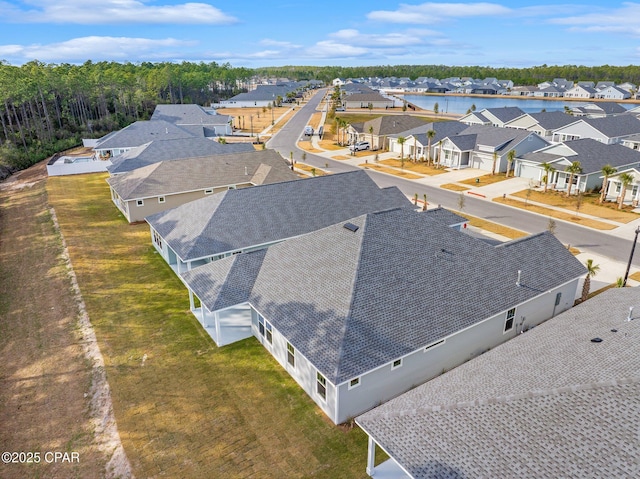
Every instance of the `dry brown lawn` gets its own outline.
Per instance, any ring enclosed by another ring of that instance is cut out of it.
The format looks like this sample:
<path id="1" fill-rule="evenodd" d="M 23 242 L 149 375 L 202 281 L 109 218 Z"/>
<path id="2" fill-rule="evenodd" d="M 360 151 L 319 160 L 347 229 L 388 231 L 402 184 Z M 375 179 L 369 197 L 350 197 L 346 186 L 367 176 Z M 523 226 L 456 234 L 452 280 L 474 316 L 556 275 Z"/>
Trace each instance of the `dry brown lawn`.
<path id="1" fill-rule="evenodd" d="M 106 457 L 98 450 L 89 416 L 90 397 L 84 396 L 89 393 L 92 380 L 91 366 L 84 357 L 78 326 L 78 308 L 71 290 L 71 283 L 62 255 L 62 244 L 49 212 L 45 187 L 46 169 L 43 162 L 0 184 L 0 451 L 39 452 L 42 456 L 38 464 L 0 464 L 0 477 L 5 478 L 96 478 L 104 476 Z M 80 463 L 47 463 L 44 459 L 45 452 L 79 452 Z"/>
<path id="2" fill-rule="evenodd" d="M 485 186 L 509 179 L 505 177 L 505 173 L 497 173 L 494 175 L 488 174 L 482 175 L 477 177 L 459 181 L 459 183 L 480 187 Z M 476 179 L 478 180 L 476 183 Z"/>
<path id="3" fill-rule="evenodd" d="M 313 147 L 312 142 L 307 140 L 303 140 L 298 142 L 298 146 L 302 149 L 311 153 L 319 153 L 323 151 Z"/>
<path id="4" fill-rule="evenodd" d="M 544 207 L 511 198 L 505 198 L 500 197 L 492 199 L 493 201 L 523 209 L 550 217 L 556 218 L 571 222 L 595 229 L 604 230 L 610 230 L 616 228 L 615 225 L 595 220 L 567 212 Z"/>
<path id="5" fill-rule="evenodd" d="M 467 191 L 471 189 L 467 187 L 460 185 L 456 183 L 447 183 L 440 185 L 440 189 L 441 188 L 453 191 Z"/>
<path id="6" fill-rule="evenodd" d="M 598 202 L 599 195 L 595 194 L 587 194 L 582 196 L 583 202 L 580 208 L 580 213 L 582 213 L 621 223 L 627 223 L 639 219 L 640 215 L 629 211 L 632 209 L 629 205 L 619 211 L 616 204 L 609 202 L 599 205 Z M 541 190 L 522 190 L 512 195 L 521 198 L 526 198 L 529 192 L 529 200 L 553 206 L 575 211 L 576 201 L 575 194 L 568 198 L 560 192 L 549 190 L 545 193 Z"/>
<path id="7" fill-rule="evenodd" d="M 385 173 L 390 174 L 406 179 L 418 179 L 422 177 L 411 173 L 407 171 L 403 171 L 392 168 L 388 168 L 374 163 L 363 163 L 358 165 L 359 166 L 364 168 L 368 168 Z"/>
<path id="8" fill-rule="evenodd" d="M 321 169 L 304 163 L 296 162 L 295 165 L 294 165 L 296 169 L 302 170 L 308 174 L 304 176 L 323 176 L 327 174 L 329 174 L 328 173 Z"/>
<path id="9" fill-rule="evenodd" d="M 319 146 L 324 150 L 332 151 L 344 149 L 345 147 L 337 144 L 333 138 L 333 135 L 329 134 L 323 134 L 323 139 L 319 141 Z"/>
<path id="10" fill-rule="evenodd" d="M 223 108 L 215 110 L 220 114 L 233 116 L 233 128 L 240 129 L 245 132 L 250 132 L 252 124 L 254 135 L 262 131 L 272 125 L 272 118 L 274 123 L 278 121 L 278 118 L 290 109 L 289 105 L 273 108 L 273 117 L 271 109 L 259 107 L 251 108 Z M 285 124 L 294 112 L 293 110 L 283 121 L 279 122 L 276 126 Z"/>
<path id="11" fill-rule="evenodd" d="M 432 176 L 442 174 L 448 172 L 443 168 L 436 168 L 423 162 L 413 162 L 405 158 L 403 169 L 424 175 Z M 398 159 L 390 158 L 392 159 L 381 160 L 379 163 L 389 166 L 398 168 L 402 168 L 402 162 Z"/>

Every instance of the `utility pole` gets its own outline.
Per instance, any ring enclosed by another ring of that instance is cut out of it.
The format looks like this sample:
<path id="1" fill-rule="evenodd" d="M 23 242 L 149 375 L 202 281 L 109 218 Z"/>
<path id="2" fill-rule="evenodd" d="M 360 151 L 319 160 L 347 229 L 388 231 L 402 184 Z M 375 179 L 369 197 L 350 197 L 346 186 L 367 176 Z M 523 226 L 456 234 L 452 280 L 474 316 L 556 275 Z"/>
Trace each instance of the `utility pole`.
<path id="1" fill-rule="evenodd" d="M 640 226 L 638 226 L 635 231 L 635 236 L 630 255 L 625 274 L 623 283 L 622 287 L 626 287 L 628 277 L 636 245 L 639 233 L 640 233 Z"/>

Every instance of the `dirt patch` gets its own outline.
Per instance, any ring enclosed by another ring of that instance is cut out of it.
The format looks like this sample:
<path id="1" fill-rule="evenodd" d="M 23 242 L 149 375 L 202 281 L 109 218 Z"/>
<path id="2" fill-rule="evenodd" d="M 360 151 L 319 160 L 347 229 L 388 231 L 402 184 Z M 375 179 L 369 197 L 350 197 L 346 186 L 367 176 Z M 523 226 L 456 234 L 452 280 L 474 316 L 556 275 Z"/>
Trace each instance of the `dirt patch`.
<path id="1" fill-rule="evenodd" d="M 73 290 L 65 249 L 49 208 L 45 189 L 46 163 L 42 162 L 33 167 L 22 171 L 0 184 L 0 296 L 0 397 L 0 440 L 2 451 L 39 453 L 39 459 L 30 464 L 0 464 L 0 477 L 8 478 L 130 477 L 125 461 L 115 455 L 118 446 L 104 434 L 110 424 L 109 417 L 97 408 L 96 394 L 107 384 L 96 377 L 96 356 L 85 354 L 91 346 L 91 328 L 79 321 L 78 299 Z M 51 462 L 48 453 L 78 453 L 64 462 Z M 102 403 L 111 405 L 103 396 Z"/>

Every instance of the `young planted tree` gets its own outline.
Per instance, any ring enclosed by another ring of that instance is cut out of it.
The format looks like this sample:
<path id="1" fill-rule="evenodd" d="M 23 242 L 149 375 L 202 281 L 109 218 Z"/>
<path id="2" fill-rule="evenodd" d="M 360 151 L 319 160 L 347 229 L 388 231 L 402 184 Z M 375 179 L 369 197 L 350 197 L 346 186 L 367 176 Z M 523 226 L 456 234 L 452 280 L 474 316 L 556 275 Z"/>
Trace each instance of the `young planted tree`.
<path id="1" fill-rule="evenodd" d="M 547 231 L 549 231 L 554 236 L 557 228 L 557 222 L 551 217 L 550 216 L 548 222 L 547 227 Z"/>
<path id="2" fill-rule="evenodd" d="M 401 157 L 400 155 L 401 168 L 404 168 L 404 148 L 403 146 L 406 140 L 406 138 L 402 136 L 400 137 L 398 137 L 397 141 L 401 148 Z"/>
<path id="3" fill-rule="evenodd" d="M 461 192 L 458 197 L 458 198 L 457 202 L 459 211 L 460 211 L 461 213 L 466 205 L 466 197 L 465 197 L 463 192 Z"/>
<path id="4" fill-rule="evenodd" d="M 432 140 L 435 136 L 436 134 L 435 130 L 431 129 L 427 131 L 428 146 L 427 144 L 427 165 L 430 165 L 431 161 L 431 150 Z"/>
<path id="5" fill-rule="evenodd" d="M 602 204 L 606 195 L 607 189 L 608 189 L 609 177 L 617 172 L 616 168 L 609 164 L 602 166 L 601 172 L 603 176 L 603 183 L 599 200 L 599 204 Z"/>
<path id="6" fill-rule="evenodd" d="M 566 167 L 565 171 L 570 174 L 567 189 L 567 197 L 570 196 L 573 184 L 573 180 L 575 176 L 583 172 L 580 161 L 573 161 L 572 164 Z"/>
<path id="7" fill-rule="evenodd" d="M 371 148 L 374 149 L 373 133 L 374 129 L 373 126 L 369 126 L 368 132 L 369 132 L 371 140 L 370 145 Z"/>
<path id="8" fill-rule="evenodd" d="M 423 194 L 423 206 L 422 210 L 425 211 L 427 210 L 427 195 L 425 194 Z"/>
<path id="9" fill-rule="evenodd" d="M 587 269 L 587 273 L 584 280 L 581 298 L 581 303 L 587 300 L 590 290 L 590 286 L 591 278 L 595 276 L 600 270 L 600 266 L 593 263 L 593 259 L 587 259 L 585 265 Z"/>
<path id="10" fill-rule="evenodd" d="M 619 176 L 619 180 L 621 183 L 621 191 L 619 200 L 618 209 L 622 209 L 628 186 L 635 180 L 634 176 L 630 173 L 624 173 Z"/>
<path id="11" fill-rule="evenodd" d="M 508 152 L 507 157 L 507 168 L 505 178 L 508 178 L 515 158 L 516 156 L 516 151 L 512 149 Z"/>
<path id="12" fill-rule="evenodd" d="M 491 175 L 495 175 L 496 167 L 497 163 L 498 155 L 497 151 L 494 151 L 492 160 L 493 160 L 492 164 L 492 168 Z"/>
<path id="13" fill-rule="evenodd" d="M 544 193 L 546 193 L 548 189 L 549 180 L 551 175 L 556 171 L 556 168 L 549 163 L 546 162 L 541 164 L 542 167 L 545 173 L 544 178 Z"/>
<path id="14" fill-rule="evenodd" d="M 437 115 L 439 111 L 439 104 L 436 102 L 434 105 L 433 109 L 434 113 L 435 114 Z"/>

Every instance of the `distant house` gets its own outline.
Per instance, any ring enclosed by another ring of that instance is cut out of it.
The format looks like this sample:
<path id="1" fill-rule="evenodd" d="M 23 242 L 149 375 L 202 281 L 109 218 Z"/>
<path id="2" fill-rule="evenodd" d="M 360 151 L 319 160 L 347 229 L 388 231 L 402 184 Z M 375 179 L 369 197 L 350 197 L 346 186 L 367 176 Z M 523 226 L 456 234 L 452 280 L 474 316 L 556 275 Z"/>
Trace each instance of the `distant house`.
<path id="1" fill-rule="evenodd" d="M 617 100 L 623 100 L 627 99 L 631 97 L 631 93 L 627 90 L 614 86 L 610 86 L 600 90 L 595 94 L 595 98 Z"/>
<path id="2" fill-rule="evenodd" d="M 195 315 L 212 331 L 244 327 L 248 335 L 254 335 L 334 423 L 343 422 L 503 342 L 571 307 L 584 267 L 551 233 L 543 233 L 496 246 L 448 227 L 430 215 L 404 208 L 362 215 L 255 252 L 241 254 L 184 273 Z M 242 307 L 250 309 L 243 324 L 240 320 Z"/>
<path id="3" fill-rule="evenodd" d="M 211 195 L 147 217 L 154 246 L 171 267 L 179 274 L 201 265 L 243 252 L 265 248 L 278 242 L 310 232 L 364 213 L 398 207 L 412 207 L 410 200 L 395 187 L 382 189 L 362 170 L 241 189 L 232 189 Z"/>
<path id="4" fill-rule="evenodd" d="M 420 158 L 429 159 L 435 162 L 438 142 L 447 137 L 456 135 L 468 128 L 468 126 L 458 121 L 444 121 L 442 122 L 434 122 L 422 125 L 398 134 L 390 135 L 389 139 L 391 151 L 400 153 L 401 149 L 396 139 L 400 136 L 405 136 L 405 141 L 402 150 L 407 158 L 420 159 Z M 431 130 L 435 131 L 433 136 L 429 142 L 428 132 Z M 429 156 L 429 144 L 431 147 L 431 152 Z"/>
<path id="5" fill-rule="evenodd" d="M 552 139 L 553 134 L 557 129 L 568 125 L 576 121 L 574 117 L 565 113 L 558 111 L 547 111 L 549 112 L 530 113 L 526 113 L 512 120 L 505 123 L 504 127 L 509 128 L 524 129 L 536 133 L 541 137 L 549 141 Z"/>
<path id="6" fill-rule="evenodd" d="M 576 117 L 580 117 L 599 118 L 626 113 L 627 109 L 623 106 L 619 104 L 611 102 L 600 102 L 596 103 L 588 103 L 581 105 L 570 106 L 569 110 L 570 114 Z"/>
<path id="7" fill-rule="evenodd" d="M 231 143 L 225 144 L 202 137 L 188 137 L 165 140 L 161 138 L 132 148 L 112 159 L 107 169 L 111 175 L 117 175 L 164 161 L 177 160 L 192 158 L 235 153 L 244 153 L 256 151 L 252 144 L 246 143 Z"/>
<path id="8" fill-rule="evenodd" d="M 533 93 L 533 97 L 555 98 L 559 98 L 563 96 L 565 91 L 563 88 L 559 88 L 555 86 L 546 86 L 548 87 L 541 88 Z"/>
<path id="9" fill-rule="evenodd" d="M 568 98 L 576 98 L 587 99 L 594 98 L 597 92 L 595 88 L 579 84 L 569 89 L 564 92 L 563 97 Z"/>
<path id="10" fill-rule="evenodd" d="M 557 129 L 554 133 L 552 139 L 553 142 L 561 142 L 585 138 L 591 138 L 606 144 L 620 143 L 626 138 L 640 133 L 640 120 L 633 115 L 616 115 L 616 116 L 597 118 L 579 118 L 573 123 Z"/>
<path id="11" fill-rule="evenodd" d="M 167 121 L 179 126 L 186 130 L 193 132 L 195 136 L 203 136 L 209 138 L 234 134 L 232 126 L 233 120 L 232 116 L 217 114 L 214 109 L 206 109 L 198 105 L 192 104 L 165 104 L 163 105 L 157 105 L 151 117 L 151 121 L 160 120 Z"/>
<path id="12" fill-rule="evenodd" d="M 384 115 L 362 123 L 356 123 L 350 124 L 347 131 L 349 138 L 349 143 L 352 144 L 358 141 L 370 141 L 372 150 L 381 149 L 386 147 L 390 136 L 398 134 L 415 128 L 426 127 L 427 123 L 425 119 L 410 115 Z M 393 145 L 388 147 L 393 150 Z"/>
<path id="13" fill-rule="evenodd" d="M 489 125 L 496 127 L 504 127 L 506 123 L 510 122 L 524 115 L 524 111 L 518 107 L 501 107 L 497 108 L 489 108 L 481 110 L 477 112 L 471 112 L 461 117 L 458 121 L 467 124 L 472 125 L 476 124 Z"/>
<path id="14" fill-rule="evenodd" d="M 571 174 L 565 171 L 567 167 L 576 161 L 580 162 L 582 173 L 573 175 L 573 182 L 572 193 L 582 192 L 599 189 L 602 185 L 601 171 L 602 167 L 608 164 L 617 168 L 622 169 L 634 166 L 640 166 L 640 151 L 630 149 L 618 144 L 605 144 L 589 138 L 585 138 L 548 146 L 539 150 L 518 157 L 515 161 L 515 174 L 520 177 L 533 179 L 542 184 L 546 173 L 542 165 L 546 162 L 555 168 L 548 180 L 549 187 L 554 189 L 563 191 L 567 190 Z"/>
<path id="15" fill-rule="evenodd" d="M 276 105 L 279 98 L 282 100 L 287 98 L 287 94 L 295 94 L 299 89 L 303 88 L 308 84 L 305 82 L 288 82 L 284 83 L 279 83 L 275 85 L 258 85 L 254 90 L 236 95 L 230 99 L 221 101 L 216 107 L 227 108 L 262 107 L 266 107 Z"/>
<path id="16" fill-rule="evenodd" d="M 355 109 L 370 108 L 383 109 L 393 108 L 394 104 L 394 100 L 378 93 L 374 92 L 372 93 L 356 93 L 346 96 L 343 100 L 343 107 L 347 109 Z"/>
<path id="17" fill-rule="evenodd" d="M 438 164 L 454 169 L 469 168 L 476 168 L 487 171 L 493 171 L 494 154 L 496 161 L 496 172 L 504 172 L 507 168 L 507 157 L 510 151 L 514 150 L 517 156 L 540 149 L 548 145 L 547 141 L 531 131 L 502 128 L 480 125 L 471 126 L 457 134 L 442 139 L 435 145 Z"/>
<path id="18" fill-rule="evenodd" d="M 366 471 L 370 476 L 413 479 L 456 478 L 540 478 L 579 477 L 628 478 L 637 477 L 640 460 L 640 448 L 636 447 L 637 425 L 640 421 L 640 357 L 637 353 L 636 339 L 640 334 L 640 319 L 636 310 L 640 300 L 640 288 L 614 288 L 600 294 L 529 331 L 356 418 L 356 422 L 370 438 Z M 376 446 L 386 452 L 391 458 L 376 466 Z"/>
<path id="19" fill-rule="evenodd" d="M 157 162 L 107 179 L 111 192 L 111 199 L 130 223 L 143 221 L 145 217 L 221 191 L 299 179 L 290 169 L 288 163 L 274 150 L 253 151 L 250 152 Z"/>

